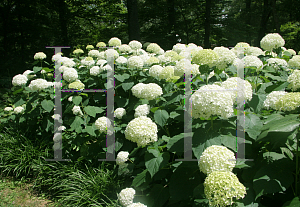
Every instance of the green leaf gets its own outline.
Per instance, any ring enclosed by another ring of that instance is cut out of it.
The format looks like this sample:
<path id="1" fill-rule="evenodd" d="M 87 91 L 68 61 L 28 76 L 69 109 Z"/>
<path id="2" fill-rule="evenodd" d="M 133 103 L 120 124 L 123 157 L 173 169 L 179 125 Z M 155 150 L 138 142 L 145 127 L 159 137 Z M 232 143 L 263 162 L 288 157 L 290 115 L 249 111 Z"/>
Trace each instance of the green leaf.
<path id="1" fill-rule="evenodd" d="M 151 178 L 163 167 L 168 163 L 170 157 L 168 152 L 161 153 L 156 157 L 152 154 L 148 153 L 150 152 L 145 152 L 145 165 L 149 172 L 151 176 Z"/>
<path id="2" fill-rule="evenodd" d="M 250 138 L 254 139 L 258 138 L 257 137 L 261 132 L 261 130 L 263 126 L 263 121 L 257 115 L 253 113 L 248 113 L 250 114 L 245 115 L 245 126 L 244 128 L 246 132 L 247 132 Z"/>
<path id="3" fill-rule="evenodd" d="M 42 67 L 35 67 L 37 66 L 33 67 L 34 74 L 35 73 L 37 73 L 41 71 L 42 69 Z"/>
<path id="4" fill-rule="evenodd" d="M 159 110 L 161 109 L 157 110 L 156 110 L 154 114 L 154 118 L 156 123 L 162 127 L 164 126 L 167 121 L 167 120 L 169 117 L 169 115 L 167 111 L 163 110 Z"/>
<path id="5" fill-rule="evenodd" d="M 96 136 L 95 132 L 96 128 L 94 123 L 92 126 L 86 126 L 86 131 L 92 136 Z"/>
<path id="6" fill-rule="evenodd" d="M 94 106 L 86 106 L 84 109 L 85 112 L 90 116 L 95 117 L 96 115 L 96 111 Z"/>
<path id="7" fill-rule="evenodd" d="M 131 89 L 134 84 L 134 82 L 131 82 L 127 83 L 122 83 L 122 87 L 124 90 L 125 91 L 129 90 L 130 89 Z"/>
<path id="8" fill-rule="evenodd" d="M 184 152 L 184 133 L 180 133 L 182 134 L 179 134 L 170 138 L 167 144 L 167 149 L 171 152 Z"/>
<path id="9" fill-rule="evenodd" d="M 85 123 L 84 122 L 82 118 L 78 116 L 76 116 L 75 119 L 71 125 L 70 125 L 72 130 L 74 130 L 78 133 L 79 133 L 83 130 L 82 129 L 81 125 Z"/>
<path id="10" fill-rule="evenodd" d="M 147 174 L 149 175 L 148 169 L 145 169 L 145 170 L 137 175 L 133 180 L 132 185 L 133 187 L 137 187 L 141 185 L 145 182 L 146 182 L 146 178 Z"/>
<path id="11" fill-rule="evenodd" d="M 294 198 L 290 201 L 285 202 L 283 205 L 283 207 L 299 207 L 300 206 L 300 202 L 299 197 L 296 197 Z"/>
<path id="12" fill-rule="evenodd" d="M 170 118 L 174 119 L 176 117 L 180 115 L 181 114 L 174 112 L 176 111 L 172 111 L 170 114 Z"/>
<path id="13" fill-rule="evenodd" d="M 253 109 L 256 114 L 260 113 L 260 112 L 262 109 L 263 108 L 263 104 L 266 98 L 266 94 L 259 94 L 253 93 L 253 97 L 252 97 L 251 101 L 248 101 L 249 106 Z"/>
<path id="14" fill-rule="evenodd" d="M 15 95 L 20 92 L 24 90 L 25 89 L 21 88 L 13 92 L 13 95 Z"/>
<path id="15" fill-rule="evenodd" d="M 79 106 L 80 102 L 81 104 L 82 98 L 81 96 L 76 96 L 72 98 L 72 102 L 77 106 Z"/>
<path id="16" fill-rule="evenodd" d="M 164 206 L 164 205 L 169 198 L 169 189 L 167 187 L 163 187 L 163 185 L 159 184 L 155 184 L 151 187 L 151 191 L 149 197 L 150 197 L 148 205 L 149 206 L 161 207 Z"/>
<path id="17" fill-rule="evenodd" d="M 25 103 L 27 103 L 21 98 L 16 102 L 15 102 L 14 106 L 17 107 L 23 105 Z"/>
<path id="18" fill-rule="evenodd" d="M 53 101 L 49 100 L 43 100 L 41 103 L 41 104 L 43 108 L 44 109 L 48 112 L 51 112 L 54 107 L 54 105 Z"/>
<path id="19" fill-rule="evenodd" d="M 294 156 L 293 154 L 289 149 L 285 147 L 282 147 L 280 148 L 283 155 L 285 153 L 292 161 Z"/>
<path id="20" fill-rule="evenodd" d="M 125 74 L 127 73 L 120 75 L 122 74 L 116 74 L 115 77 L 118 81 L 123 82 L 124 80 L 129 78 L 130 77 L 129 74 Z"/>

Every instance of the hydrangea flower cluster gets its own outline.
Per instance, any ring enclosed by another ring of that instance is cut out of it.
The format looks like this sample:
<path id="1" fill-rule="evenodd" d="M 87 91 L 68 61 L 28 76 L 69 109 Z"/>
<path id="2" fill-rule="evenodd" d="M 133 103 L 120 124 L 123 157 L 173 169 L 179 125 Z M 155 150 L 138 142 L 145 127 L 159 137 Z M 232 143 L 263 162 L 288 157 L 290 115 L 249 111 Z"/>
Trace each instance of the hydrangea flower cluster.
<path id="1" fill-rule="evenodd" d="M 100 52 L 97 50 L 91 50 L 88 52 L 88 56 L 98 58 L 100 56 Z"/>
<path id="2" fill-rule="evenodd" d="M 122 190 L 118 195 L 118 199 L 122 206 L 126 207 L 131 204 L 133 203 L 134 196 L 135 194 L 135 190 L 132 188 L 126 188 Z"/>
<path id="3" fill-rule="evenodd" d="M 154 64 L 158 64 L 159 63 L 159 59 L 155 57 L 150 57 L 145 61 L 145 65 L 150 66 L 152 66 Z"/>
<path id="4" fill-rule="evenodd" d="M 288 93 L 284 91 L 273 91 L 269 94 L 268 94 L 264 102 L 264 104 L 263 104 L 266 109 L 269 110 L 269 108 L 275 109 L 276 111 L 276 102 L 282 97 Z"/>
<path id="5" fill-rule="evenodd" d="M 95 123 L 96 128 L 99 129 L 100 132 L 105 133 L 107 132 L 108 135 L 111 135 L 113 132 L 110 130 L 109 129 L 111 126 L 111 121 L 106 117 L 101 117 L 97 119 Z"/>
<path id="6" fill-rule="evenodd" d="M 233 101 L 238 102 L 244 101 L 244 99 L 250 101 L 252 98 L 252 87 L 250 83 L 246 80 L 244 80 L 238 77 L 232 77 L 230 78 L 229 78 L 225 81 L 221 83 L 221 86 L 226 89 L 237 89 L 237 91 L 232 91 L 232 97 Z M 242 88 L 243 86 L 243 90 L 242 92 Z M 239 81 L 239 85 L 238 84 Z M 239 86 L 239 88 L 237 87 Z"/>
<path id="7" fill-rule="evenodd" d="M 180 60 L 184 58 L 185 57 L 183 57 L 179 55 L 174 51 L 170 50 L 169 50 L 165 52 L 164 55 L 166 57 L 170 57 L 171 62 L 175 62 Z"/>
<path id="8" fill-rule="evenodd" d="M 83 115 L 82 110 L 81 112 L 80 106 L 74 106 L 72 110 L 73 114 L 76 115 Z"/>
<path id="9" fill-rule="evenodd" d="M 109 46 L 121 46 L 121 40 L 119 38 L 115 37 L 111 38 L 108 42 Z"/>
<path id="10" fill-rule="evenodd" d="M 293 56 L 288 62 L 288 65 L 291 67 L 300 68 L 300 55 L 295 55 L 297 56 Z"/>
<path id="11" fill-rule="evenodd" d="M 246 189 L 244 185 L 240 183 L 238 179 L 234 173 L 226 171 L 214 171 L 207 176 L 204 183 L 204 192 L 206 197 L 209 201 L 209 205 L 212 206 L 225 206 L 233 204 L 233 198 L 239 199 L 244 198 L 246 193 Z"/>
<path id="12" fill-rule="evenodd" d="M 81 66 L 91 66 L 95 64 L 95 62 L 92 57 L 86 57 L 86 58 L 81 60 Z"/>
<path id="13" fill-rule="evenodd" d="M 112 56 L 112 57 L 116 58 L 115 59 L 119 57 L 119 54 L 116 50 L 112 49 L 108 49 L 105 51 L 104 52 L 106 60 L 107 58 Z"/>
<path id="14" fill-rule="evenodd" d="M 289 49 L 286 51 L 290 53 L 290 54 L 294 56 L 297 55 L 295 50 L 291 49 Z"/>
<path id="15" fill-rule="evenodd" d="M 161 79 L 166 79 L 170 78 L 174 76 L 174 66 L 166 66 L 165 68 L 164 66 L 162 70 L 161 70 L 158 78 Z"/>
<path id="16" fill-rule="evenodd" d="M 92 45 L 87 45 L 86 48 L 88 50 L 94 49 L 94 46 Z"/>
<path id="17" fill-rule="evenodd" d="M 61 57 L 58 61 L 64 65 L 62 66 L 70 67 L 71 68 L 75 66 L 76 64 L 72 59 L 65 57 Z"/>
<path id="18" fill-rule="evenodd" d="M 300 106 L 300 92 L 291 92 L 293 93 L 288 93 L 281 97 L 275 104 L 275 106 L 276 110 L 285 111 L 290 111 L 294 110 Z"/>
<path id="19" fill-rule="evenodd" d="M 76 81 L 69 84 L 68 87 L 69 89 L 73 89 L 82 90 L 86 87 L 85 86 L 80 80 L 76 80 Z"/>
<path id="20" fill-rule="evenodd" d="M 96 75 L 100 74 L 100 67 L 98 66 L 92 66 L 94 67 L 90 68 L 90 75 L 94 76 L 98 76 Z"/>
<path id="21" fill-rule="evenodd" d="M 247 47 L 245 50 L 245 54 L 248 55 L 252 55 L 258 57 L 256 56 L 264 55 L 264 53 L 261 48 L 257 47 L 254 47 L 250 46 L 252 47 Z"/>
<path id="22" fill-rule="evenodd" d="M 172 50 L 178 53 L 179 55 L 180 53 L 180 52 L 184 51 L 186 49 L 186 45 L 181 43 L 177 43 L 177 44 L 173 46 Z"/>
<path id="23" fill-rule="evenodd" d="M 237 56 L 236 56 L 234 52 L 225 47 L 221 46 L 223 47 L 216 47 L 212 50 L 215 51 L 219 56 L 219 57 L 217 61 L 216 65 L 218 69 L 223 70 L 229 65 L 232 64 L 232 63 Z"/>
<path id="24" fill-rule="evenodd" d="M 126 116 L 126 110 L 123 108 L 117 108 L 114 112 L 114 117 L 119 118 L 117 119 L 121 119 L 125 114 Z"/>
<path id="25" fill-rule="evenodd" d="M 68 69 L 64 69 L 63 75 L 63 79 L 69 82 L 72 82 L 76 80 L 77 78 L 78 80 L 78 75 L 77 71 L 73 68 L 66 68 Z"/>
<path id="26" fill-rule="evenodd" d="M 127 64 L 129 68 L 133 68 L 142 69 L 143 65 L 144 65 L 144 61 L 140 58 L 142 57 L 137 56 L 133 56 L 129 58 L 128 57 Z"/>
<path id="27" fill-rule="evenodd" d="M 97 47 L 106 47 L 106 44 L 103 42 L 98 42 L 96 46 Z"/>
<path id="28" fill-rule="evenodd" d="M 296 70 L 298 69 L 294 70 L 292 74 L 288 77 L 287 81 L 289 82 L 291 87 L 293 91 L 298 90 L 296 89 L 300 88 L 300 70 Z"/>
<path id="29" fill-rule="evenodd" d="M 21 106 L 19 106 L 14 109 L 14 113 L 19 114 L 24 112 L 25 108 Z"/>
<path id="30" fill-rule="evenodd" d="M 52 62 L 59 61 L 60 58 L 62 58 L 61 54 L 62 56 L 62 53 L 60 52 L 58 53 L 56 53 L 56 54 L 52 56 Z"/>
<path id="31" fill-rule="evenodd" d="M 202 118 L 208 119 L 213 115 L 217 115 L 222 117 L 226 119 L 232 116 L 233 114 L 233 106 L 232 93 L 228 91 L 228 93 L 225 88 L 217 85 L 205 85 L 201 87 L 200 87 L 196 92 L 192 94 L 191 98 L 192 102 L 192 116 L 193 118 L 197 118 L 204 117 Z"/>
<path id="32" fill-rule="evenodd" d="M 202 172 L 207 175 L 215 171 L 229 171 L 231 172 L 235 166 L 236 161 L 234 153 L 230 150 L 223 146 L 213 145 L 207 148 L 206 148 L 202 154 L 198 163 L 201 172 Z"/>
<path id="33" fill-rule="evenodd" d="M 200 50 L 193 53 L 192 59 L 193 63 L 200 65 L 209 65 L 207 66 L 211 67 L 215 66 L 219 58 L 219 55 L 214 51 L 210 49 L 202 49 L 204 50 Z"/>
<path id="34" fill-rule="evenodd" d="M 134 40 L 129 42 L 129 46 L 134 50 L 137 50 L 142 48 L 142 44 L 138 41 Z"/>
<path id="35" fill-rule="evenodd" d="M 126 58 L 122 56 L 121 56 L 117 58 L 116 61 L 117 63 L 122 64 L 127 64 L 127 58 Z"/>
<path id="36" fill-rule="evenodd" d="M 287 62 L 285 61 L 287 60 L 276 58 L 270 58 L 268 59 L 267 60 L 268 66 L 273 66 L 276 70 L 277 68 L 277 70 L 281 68 L 279 67 L 287 68 L 288 66 Z"/>
<path id="37" fill-rule="evenodd" d="M 32 80 L 28 87 L 32 90 L 35 91 L 39 91 L 47 88 L 54 85 L 54 83 L 53 82 L 49 82 L 44 79 L 39 78 L 39 79 Z"/>
<path id="38" fill-rule="evenodd" d="M 79 54 L 83 54 L 85 52 L 81 49 L 75 49 L 73 52 L 73 54 L 78 55 Z"/>
<path id="39" fill-rule="evenodd" d="M 135 110 L 135 112 L 134 117 L 147 116 L 149 114 L 150 110 L 150 106 L 146 104 L 142 104 L 144 105 L 139 105 Z"/>
<path id="40" fill-rule="evenodd" d="M 24 75 L 29 79 L 31 79 L 37 75 L 29 75 L 34 72 L 30 70 L 26 70 L 23 74 Z"/>
<path id="41" fill-rule="evenodd" d="M 132 49 L 131 48 L 130 46 L 126 44 L 121 44 L 123 45 L 119 46 L 119 52 L 122 53 L 130 53 Z"/>
<path id="42" fill-rule="evenodd" d="M 121 165 L 125 163 L 128 159 L 128 157 L 129 153 L 124 151 L 120 151 L 117 155 L 116 162 L 117 165 Z"/>
<path id="43" fill-rule="evenodd" d="M 138 98 L 143 99 L 152 100 L 158 97 L 163 94 L 162 89 L 158 84 L 152 83 L 147 84 L 141 83 L 139 83 L 134 86 L 133 86 L 131 90 L 134 96 L 135 96 Z"/>
<path id="44" fill-rule="evenodd" d="M 7 112 L 15 110 L 11 107 L 5 107 L 4 110 L 5 111 Z"/>
<path id="45" fill-rule="evenodd" d="M 252 66 L 257 68 L 257 70 L 258 70 L 262 69 L 263 65 L 263 62 L 257 57 L 252 55 L 248 55 L 243 58 L 243 59 L 245 63 L 245 67 L 250 67 Z"/>
<path id="46" fill-rule="evenodd" d="M 146 51 L 147 51 L 151 53 L 159 54 L 161 50 L 161 48 L 158 44 L 154 43 L 151 43 L 147 46 Z"/>
<path id="47" fill-rule="evenodd" d="M 285 40 L 277 33 L 270 33 L 263 37 L 260 42 L 261 48 L 268 51 L 272 51 L 274 49 L 279 47 L 283 47 L 285 44 Z"/>
<path id="48" fill-rule="evenodd" d="M 28 80 L 27 76 L 19 74 L 17 75 L 15 75 L 12 80 L 12 84 L 15 86 L 21 86 L 26 84 Z"/>
<path id="49" fill-rule="evenodd" d="M 147 207 L 147 206 L 139 202 L 137 203 L 133 203 L 127 206 L 128 207 Z"/>
<path id="50" fill-rule="evenodd" d="M 46 58 L 46 54 L 42 52 L 39 52 L 35 54 L 34 57 L 35 60 L 42 60 Z"/>
<path id="51" fill-rule="evenodd" d="M 142 146 L 143 147 L 147 145 L 149 143 L 158 141 L 157 140 L 157 131 L 158 133 L 157 125 L 149 118 L 145 116 L 140 116 L 130 121 L 125 130 L 125 138 L 133 142 L 137 143 L 138 147 Z"/>
<path id="52" fill-rule="evenodd" d="M 150 76 L 158 78 L 159 76 L 159 75 L 163 69 L 163 67 L 159 65 L 153 65 L 149 70 L 149 74 Z"/>

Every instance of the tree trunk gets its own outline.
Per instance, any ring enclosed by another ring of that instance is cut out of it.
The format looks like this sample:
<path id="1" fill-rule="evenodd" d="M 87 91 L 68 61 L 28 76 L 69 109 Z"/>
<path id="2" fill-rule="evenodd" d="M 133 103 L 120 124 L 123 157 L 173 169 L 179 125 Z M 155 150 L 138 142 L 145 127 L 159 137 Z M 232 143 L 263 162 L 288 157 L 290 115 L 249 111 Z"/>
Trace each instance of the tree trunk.
<path id="1" fill-rule="evenodd" d="M 268 0 L 264 0 L 263 9 L 262 14 L 260 27 L 257 40 L 256 45 L 258 47 L 260 47 L 260 42 L 261 40 L 265 35 L 267 31 L 267 24 L 269 17 L 271 13 L 271 10 L 269 8 L 269 2 Z"/>
<path id="2" fill-rule="evenodd" d="M 129 40 L 135 40 L 140 41 L 140 29 L 138 19 L 138 9 L 137 0 L 127 0 L 128 19 L 128 28 Z"/>
<path id="3" fill-rule="evenodd" d="M 211 16 L 211 0 L 206 0 L 205 7 L 206 11 L 205 12 L 205 27 L 204 44 L 204 48 L 209 49 L 211 46 L 211 44 L 209 40 L 210 36 L 210 32 Z"/>

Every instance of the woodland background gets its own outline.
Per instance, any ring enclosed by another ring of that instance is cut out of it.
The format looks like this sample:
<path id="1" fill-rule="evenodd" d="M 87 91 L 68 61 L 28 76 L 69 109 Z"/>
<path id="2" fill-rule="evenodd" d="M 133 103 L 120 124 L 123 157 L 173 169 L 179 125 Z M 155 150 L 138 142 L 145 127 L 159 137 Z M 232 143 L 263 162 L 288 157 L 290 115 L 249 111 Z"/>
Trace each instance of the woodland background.
<path id="1" fill-rule="evenodd" d="M 185 44 L 194 43 L 205 48 L 213 48 L 217 46 L 233 47 L 239 42 L 246 42 L 254 46 L 260 46 L 259 41 L 268 33 L 279 33 L 285 40 L 287 49 L 292 48 L 298 52 L 300 48 L 300 0 L 294 0 L 5 0 L 0 2 L 0 86 L 11 88 L 11 79 L 15 75 L 32 69 L 33 56 L 37 52 L 43 51 L 47 56 L 49 63 L 55 49 L 46 49 L 45 46 L 70 46 L 70 49 L 62 49 L 66 57 L 76 48 L 84 49 L 87 44 L 96 45 L 99 41 L 107 42 L 112 37 L 119 37 L 124 45 L 132 40 L 137 40 L 143 43 L 148 42 L 154 42 L 158 44 L 165 50 L 170 50 L 174 44 L 179 42 Z"/>

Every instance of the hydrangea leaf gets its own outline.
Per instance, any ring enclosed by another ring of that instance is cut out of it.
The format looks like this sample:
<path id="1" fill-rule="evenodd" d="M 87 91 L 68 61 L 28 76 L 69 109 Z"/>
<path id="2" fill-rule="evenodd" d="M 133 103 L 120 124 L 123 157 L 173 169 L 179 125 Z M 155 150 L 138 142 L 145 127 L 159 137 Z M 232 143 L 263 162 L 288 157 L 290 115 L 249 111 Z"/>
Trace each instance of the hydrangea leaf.
<path id="1" fill-rule="evenodd" d="M 54 107 L 54 103 L 50 100 L 43 100 L 41 103 L 41 104 L 43 108 L 44 109 L 48 112 L 50 112 L 53 108 Z"/>
<path id="2" fill-rule="evenodd" d="M 21 97 L 19 100 L 15 102 L 14 106 L 17 107 L 23 105 L 25 103 L 26 103 Z"/>
<path id="3" fill-rule="evenodd" d="M 148 204 L 147 202 L 148 206 L 150 206 L 160 207 L 165 206 L 164 205 L 169 198 L 169 191 L 168 187 L 164 187 L 164 186 L 160 184 L 156 184 L 152 186 L 151 191 L 149 197 L 150 198 Z"/>
<path id="4" fill-rule="evenodd" d="M 122 83 L 122 87 L 124 90 L 125 91 L 129 90 L 130 89 L 131 89 L 134 84 L 134 82 L 131 82 L 127 83 Z"/>
<path id="5" fill-rule="evenodd" d="M 154 118 L 156 123 L 162 127 L 166 124 L 167 120 L 169 117 L 169 115 L 167 111 L 163 110 L 159 110 L 161 109 L 157 110 L 156 110 L 154 114 Z"/>
<path id="6" fill-rule="evenodd" d="M 84 109 L 85 112 L 90 116 L 95 117 L 96 115 L 96 111 L 94 106 L 86 106 Z"/>
<path id="7" fill-rule="evenodd" d="M 73 103 L 77 106 L 79 106 L 80 102 L 82 101 L 82 97 L 80 96 L 76 96 L 72 98 Z"/>
<path id="8" fill-rule="evenodd" d="M 145 165 L 149 172 L 152 178 L 162 167 L 163 167 L 168 163 L 169 159 L 169 153 L 165 152 L 163 153 L 159 153 L 157 157 L 152 154 L 153 153 L 146 152 L 145 155 Z"/>
<path id="9" fill-rule="evenodd" d="M 84 122 L 82 118 L 78 116 L 76 116 L 76 117 L 72 124 L 70 125 L 72 130 L 74 130 L 78 133 L 80 133 L 82 129 L 81 124 L 84 124 Z"/>
<path id="10" fill-rule="evenodd" d="M 283 205 L 283 207 L 296 207 L 300 206 L 300 202 L 299 197 L 296 197 L 294 198 L 290 201 L 285 202 Z"/>

